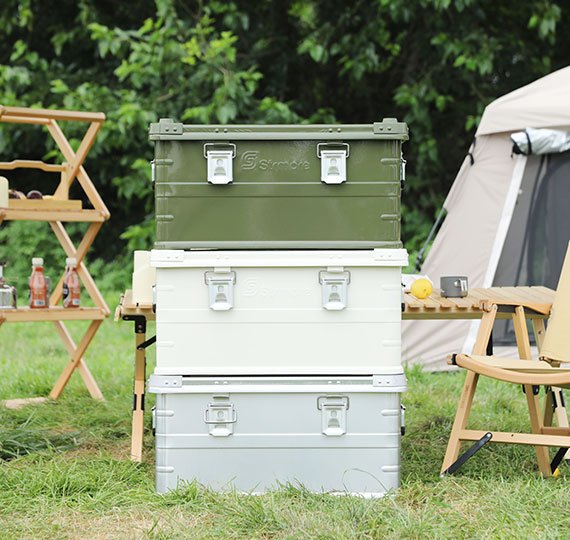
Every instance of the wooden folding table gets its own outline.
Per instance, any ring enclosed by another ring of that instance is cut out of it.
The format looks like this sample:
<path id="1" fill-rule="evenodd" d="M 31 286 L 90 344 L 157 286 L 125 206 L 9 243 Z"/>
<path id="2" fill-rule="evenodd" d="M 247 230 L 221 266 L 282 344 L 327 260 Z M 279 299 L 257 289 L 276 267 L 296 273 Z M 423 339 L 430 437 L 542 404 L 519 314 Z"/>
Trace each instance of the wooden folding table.
<path id="1" fill-rule="evenodd" d="M 145 395 L 146 379 L 146 347 L 153 342 L 154 337 L 146 341 L 147 321 L 155 321 L 155 315 L 151 304 L 142 304 L 134 302 L 132 298 L 132 290 L 127 290 L 122 296 L 115 312 L 115 321 L 123 320 L 134 322 L 135 342 L 135 354 L 133 396 L 132 433 L 131 446 L 131 459 L 138 462 L 142 462 L 142 451 L 144 428 Z"/>

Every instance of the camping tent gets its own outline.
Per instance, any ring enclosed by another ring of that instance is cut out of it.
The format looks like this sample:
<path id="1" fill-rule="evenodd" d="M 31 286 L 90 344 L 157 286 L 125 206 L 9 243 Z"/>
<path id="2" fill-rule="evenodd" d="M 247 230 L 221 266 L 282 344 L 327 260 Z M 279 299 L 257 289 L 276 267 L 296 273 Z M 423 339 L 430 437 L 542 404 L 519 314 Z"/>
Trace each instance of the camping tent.
<path id="1" fill-rule="evenodd" d="M 474 140 L 444 203 L 447 215 L 421 270 L 438 286 L 441 275 L 468 275 L 469 287 L 486 287 L 504 285 L 542 285 L 555 288 L 570 235 L 570 152 L 526 156 L 513 154 L 511 134 L 530 128 L 548 128 L 570 131 L 570 66 L 516 90 L 494 101 L 485 109 Z M 403 361 L 408 364 L 421 364 L 425 369 L 435 371 L 447 369 L 446 356 L 451 353 L 472 350 L 479 321 L 404 321 L 403 326 Z M 494 343 L 508 341 L 510 329 L 505 321 L 494 333 Z"/>

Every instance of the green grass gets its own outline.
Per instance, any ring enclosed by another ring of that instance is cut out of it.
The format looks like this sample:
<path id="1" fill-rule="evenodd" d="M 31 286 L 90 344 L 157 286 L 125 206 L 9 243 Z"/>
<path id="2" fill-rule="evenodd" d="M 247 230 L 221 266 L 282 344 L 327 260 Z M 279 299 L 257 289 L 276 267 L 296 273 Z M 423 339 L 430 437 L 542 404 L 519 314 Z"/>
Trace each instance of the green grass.
<path id="1" fill-rule="evenodd" d="M 107 400 L 102 403 L 91 400 L 76 373 L 59 401 L 12 410 L 0 409 L 0 538 L 154 538 L 311 538 L 570 538 L 570 474 L 566 466 L 560 478 L 544 480 L 539 477 L 532 448 L 490 444 L 465 465 L 456 477 L 440 479 L 438 474 L 464 373 L 428 374 L 413 370 L 408 373 L 410 391 L 403 397 L 407 408 L 407 433 L 403 439 L 402 488 L 392 496 L 376 500 L 313 494 L 289 486 L 263 496 L 247 496 L 234 493 L 216 494 L 192 484 L 163 497 L 154 493 L 152 434 L 146 432 L 144 464 L 130 463 L 129 456 L 132 392 L 132 323 L 105 322 L 88 352 L 87 360 Z M 66 362 L 63 348 L 51 324 L 4 324 L 0 331 L 0 399 L 46 395 Z M 520 388 L 485 381 L 481 382 L 472 425 L 510 430 L 527 427 L 525 404 Z M 113 307 L 117 294 L 106 296 Z"/>

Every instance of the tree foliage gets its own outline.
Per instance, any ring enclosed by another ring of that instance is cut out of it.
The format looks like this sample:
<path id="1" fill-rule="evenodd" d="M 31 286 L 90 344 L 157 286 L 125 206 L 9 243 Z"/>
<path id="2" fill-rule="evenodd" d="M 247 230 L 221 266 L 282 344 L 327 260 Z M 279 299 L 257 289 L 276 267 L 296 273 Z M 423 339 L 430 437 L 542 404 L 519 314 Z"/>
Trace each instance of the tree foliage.
<path id="1" fill-rule="evenodd" d="M 93 252 L 109 262 L 131 249 L 151 246 L 153 209 L 148 163 L 153 153 L 147 138 L 147 124 L 161 117 L 172 117 L 188 123 L 219 123 L 371 122 L 394 115 L 410 123 L 411 140 L 407 147 L 409 179 L 403 207 L 404 241 L 412 251 L 421 242 L 459 166 L 486 103 L 565 64 L 570 52 L 570 37 L 560 30 L 569 24 L 569 16 L 552 0 L 353 0 L 260 0 L 256 1 L 108 0 L 4 0 L 0 6 L 0 103 L 5 105 L 38 106 L 105 111 L 108 119 L 86 165 L 113 212 L 112 226 L 105 226 Z M 58 153 L 38 129 L 5 126 L 0 129 L 0 159 L 42 155 L 53 158 Z M 24 187 L 37 187 L 37 178 L 15 176 Z M 0 230 L 0 240 L 10 238 L 9 227 Z"/>

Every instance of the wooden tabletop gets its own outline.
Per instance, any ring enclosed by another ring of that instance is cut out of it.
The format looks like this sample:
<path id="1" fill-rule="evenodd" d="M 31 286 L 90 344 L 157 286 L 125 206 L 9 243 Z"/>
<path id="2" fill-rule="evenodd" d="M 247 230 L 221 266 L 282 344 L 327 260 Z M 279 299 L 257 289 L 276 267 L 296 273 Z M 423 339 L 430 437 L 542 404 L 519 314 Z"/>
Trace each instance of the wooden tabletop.
<path id="1" fill-rule="evenodd" d="M 142 316 L 146 318 L 146 320 L 156 320 L 156 315 L 153 311 L 151 304 L 135 303 L 132 298 L 132 290 L 128 289 L 121 296 L 120 302 L 116 309 L 114 320 L 117 321 L 126 317 L 138 316 Z"/>
<path id="2" fill-rule="evenodd" d="M 435 290 L 428 298 L 421 300 L 408 293 L 404 295 L 405 309 L 402 315 L 403 320 L 418 319 L 480 319 L 494 302 L 506 306 L 515 306 L 523 304 L 527 307 L 527 316 L 531 318 L 543 318 L 549 315 L 555 291 L 541 286 L 533 287 L 507 287 L 479 288 L 470 289 L 468 295 L 462 298 L 446 298 L 442 297 L 439 290 Z M 156 316 L 152 309 L 152 305 L 136 303 L 132 301 L 132 290 L 128 289 L 122 296 L 115 313 L 115 322 L 125 317 L 142 316 L 149 320 L 155 320 Z M 503 313 L 499 312 L 496 318 L 511 318 L 510 312 Z"/>
<path id="3" fill-rule="evenodd" d="M 405 309 L 402 315 L 402 319 L 480 319 L 493 303 L 509 306 L 523 305 L 527 306 L 527 316 L 531 318 L 543 318 L 549 315 L 555 291 L 541 286 L 532 287 L 506 287 L 478 288 L 470 289 L 467 296 L 462 298 L 446 298 L 442 297 L 439 290 L 435 290 L 428 298 L 421 300 L 408 293 L 404 294 Z M 499 312 L 496 318 L 510 318 L 512 314 Z"/>

